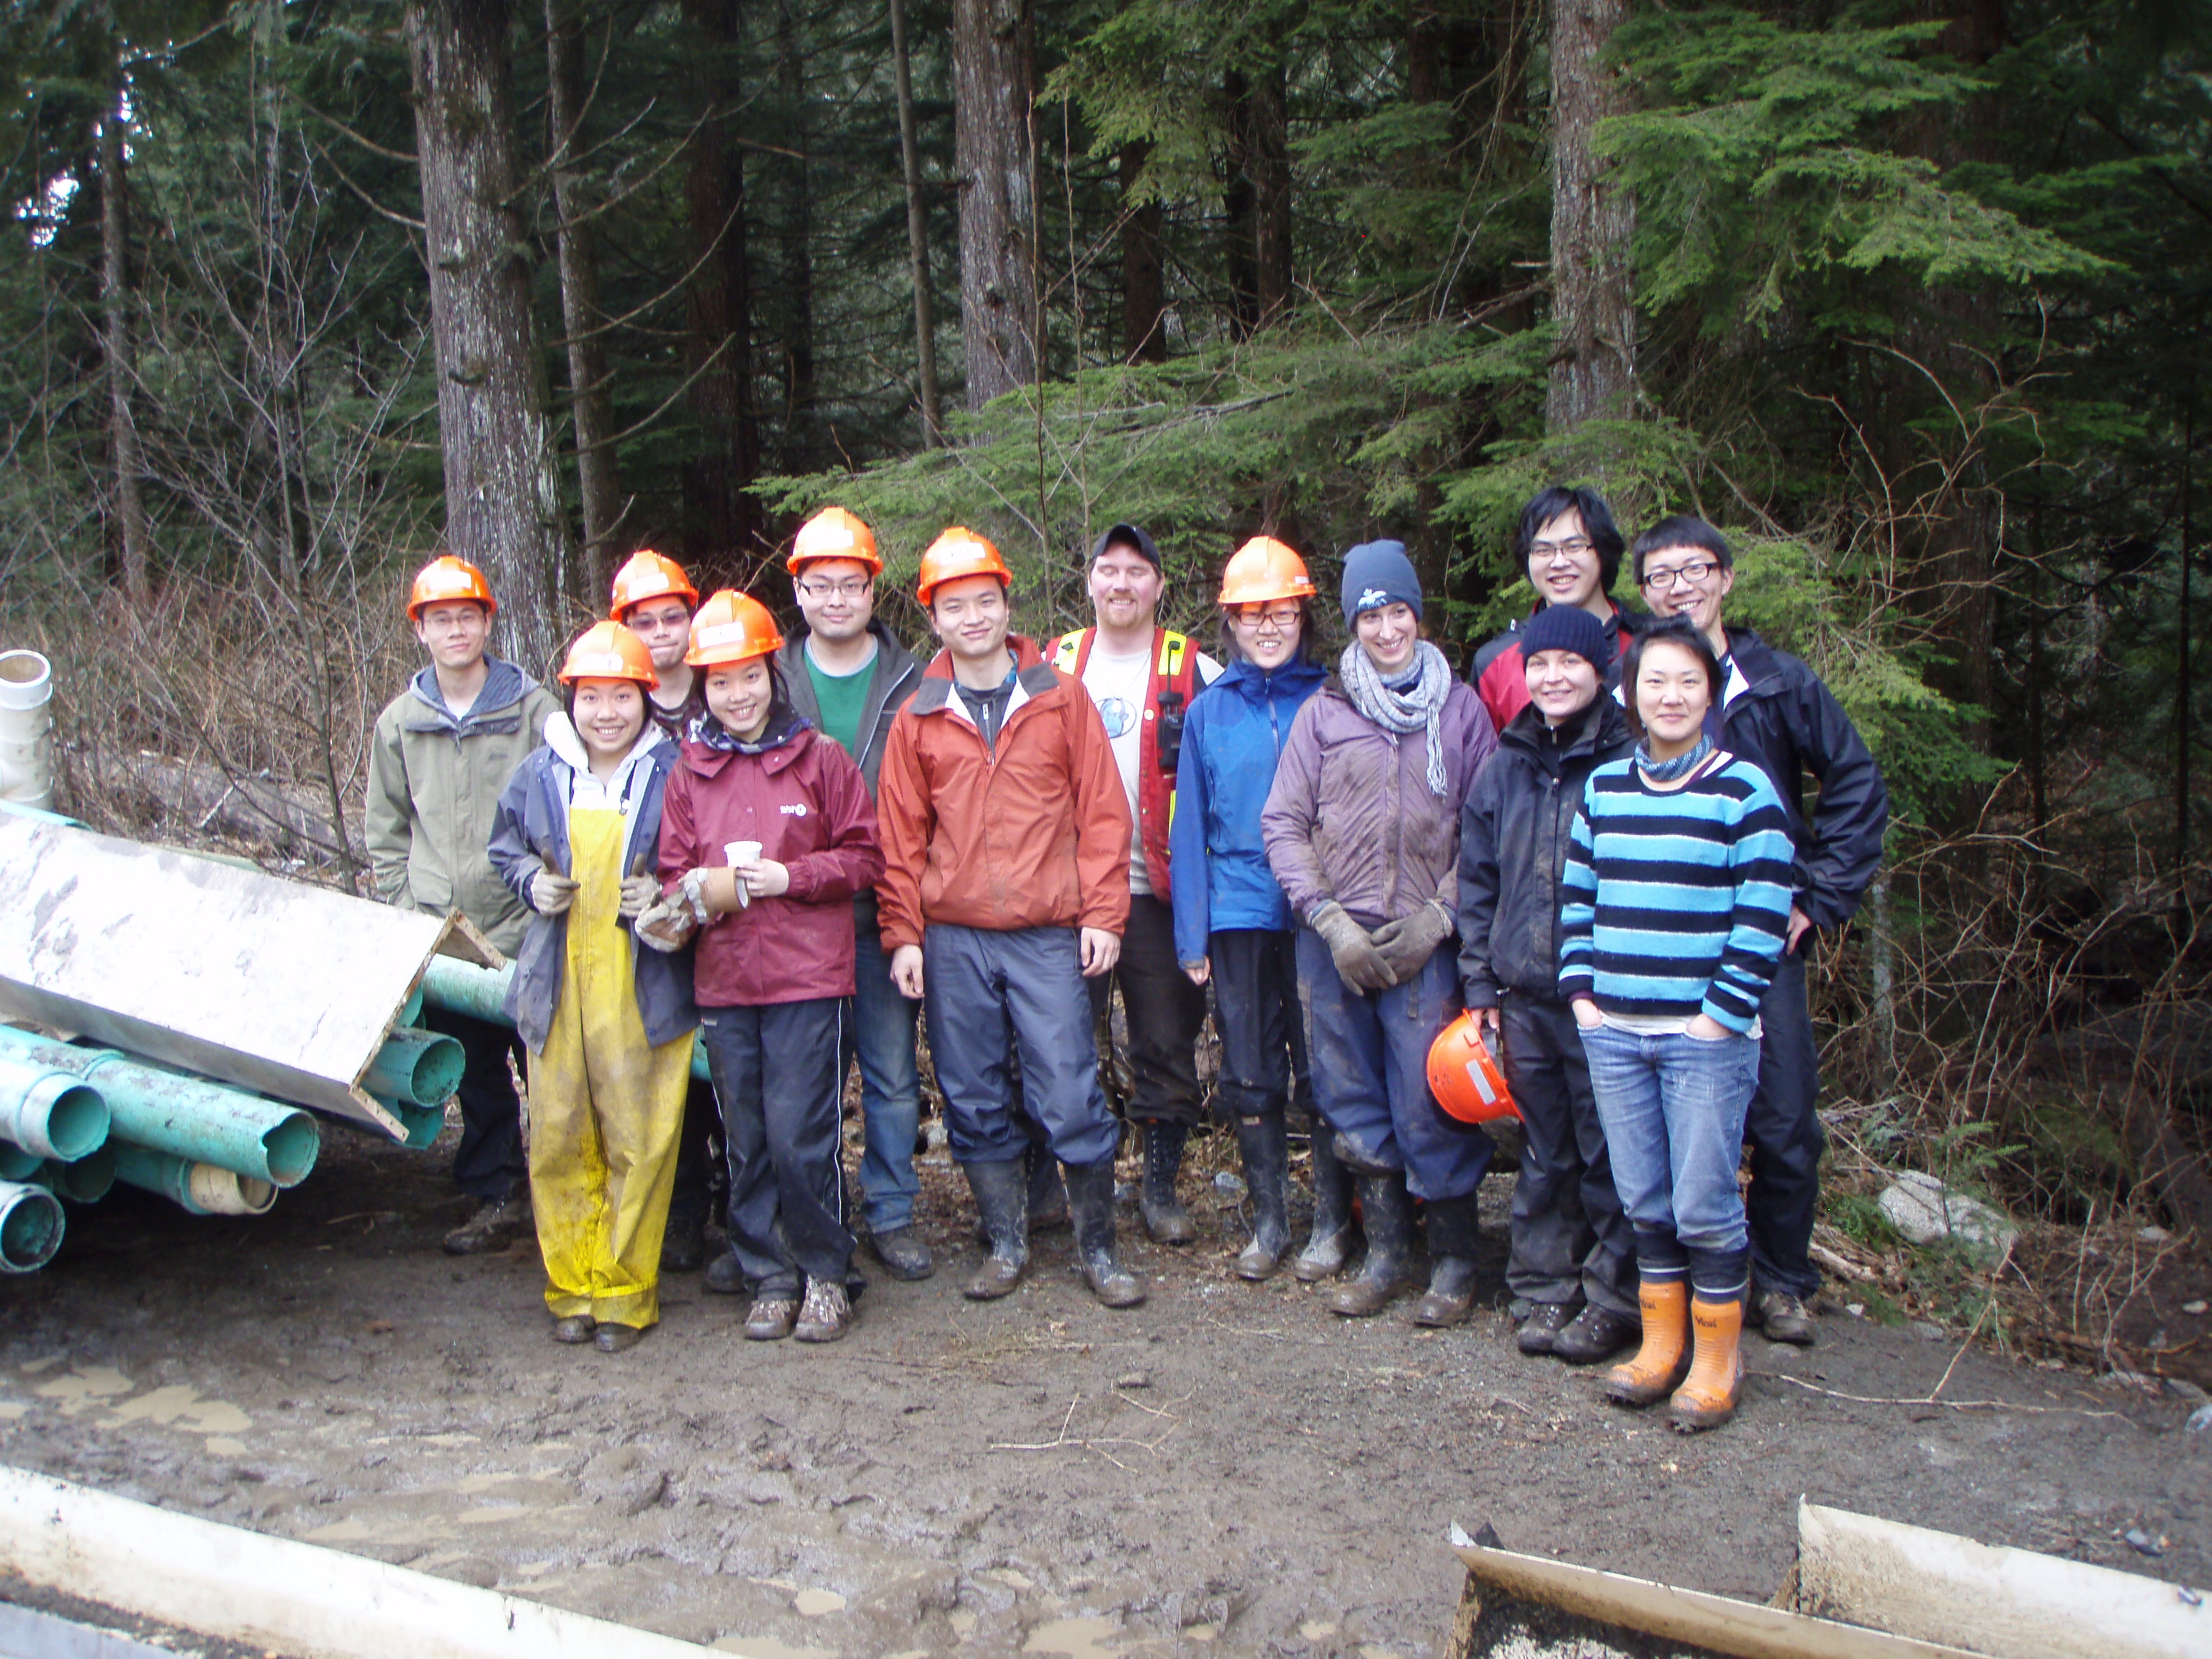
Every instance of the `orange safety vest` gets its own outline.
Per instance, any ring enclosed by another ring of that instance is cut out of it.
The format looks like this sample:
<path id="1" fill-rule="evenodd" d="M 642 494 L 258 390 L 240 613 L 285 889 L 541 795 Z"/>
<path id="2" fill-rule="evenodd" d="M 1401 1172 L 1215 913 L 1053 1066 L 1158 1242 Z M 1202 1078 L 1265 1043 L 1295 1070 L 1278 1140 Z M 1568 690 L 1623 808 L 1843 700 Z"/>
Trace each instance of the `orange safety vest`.
<path id="1" fill-rule="evenodd" d="M 1138 770 L 1138 830 L 1152 894 L 1165 902 L 1170 895 L 1169 842 L 1176 799 L 1176 777 L 1184 717 L 1196 690 L 1197 656 L 1186 635 L 1163 629 L 1155 629 L 1153 664 L 1143 712 Z M 1095 639 L 1096 629 L 1085 629 L 1062 635 L 1054 642 L 1050 656 L 1051 665 L 1080 680 Z"/>

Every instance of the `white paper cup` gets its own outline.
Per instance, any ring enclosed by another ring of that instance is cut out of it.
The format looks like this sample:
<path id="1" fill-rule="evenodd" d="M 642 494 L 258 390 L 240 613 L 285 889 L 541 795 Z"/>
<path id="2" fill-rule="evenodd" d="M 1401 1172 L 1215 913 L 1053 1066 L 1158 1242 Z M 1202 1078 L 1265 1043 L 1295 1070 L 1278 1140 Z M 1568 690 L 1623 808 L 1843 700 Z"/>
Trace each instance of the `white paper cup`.
<path id="1" fill-rule="evenodd" d="M 732 868 L 741 869 L 758 862 L 763 847 L 758 841 L 736 841 L 726 844 L 724 851 Z M 737 884 L 737 892 L 742 908 L 750 908 L 750 890 L 741 879 Z"/>

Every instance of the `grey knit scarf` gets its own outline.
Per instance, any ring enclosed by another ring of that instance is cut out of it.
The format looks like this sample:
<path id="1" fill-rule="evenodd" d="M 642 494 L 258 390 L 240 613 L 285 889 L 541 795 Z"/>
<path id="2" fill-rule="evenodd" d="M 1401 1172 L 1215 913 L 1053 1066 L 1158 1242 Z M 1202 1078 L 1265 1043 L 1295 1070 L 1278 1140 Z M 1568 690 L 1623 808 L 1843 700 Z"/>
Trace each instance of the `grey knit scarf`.
<path id="1" fill-rule="evenodd" d="M 1396 690 L 1387 685 L 1364 647 L 1356 641 L 1346 647 L 1339 662 L 1339 678 L 1344 692 L 1362 715 L 1383 729 L 1402 735 L 1418 729 L 1425 731 L 1426 779 L 1433 795 L 1444 797 L 1448 788 L 1440 727 L 1441 711 L 1455 684 L 1450 666 L 1438 648 L 1425 641 L 1417 643 L 1415 672 L 1411 683 Z"/>

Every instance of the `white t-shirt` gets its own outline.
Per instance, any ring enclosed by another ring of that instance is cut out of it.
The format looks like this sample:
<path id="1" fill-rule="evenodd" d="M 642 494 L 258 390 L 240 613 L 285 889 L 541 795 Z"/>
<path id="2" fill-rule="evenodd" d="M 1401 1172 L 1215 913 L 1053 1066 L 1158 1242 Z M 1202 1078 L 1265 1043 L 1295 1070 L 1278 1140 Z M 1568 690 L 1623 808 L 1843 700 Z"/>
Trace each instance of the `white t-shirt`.
<path id="1" fill-rule="evenodd" d="M 1134 895 L 1152 894 L 1143 848 L 1139 804 L 1139 770 L 1141 757 L 1143 718 L 1153 662 L 1152 647 L 1131 654 L 1109 654 L 1094 642 L 1082 674 L 1083 684 L 1098 709 L 1120 772 L 1132 820 L 1130 889 Z M 1202 653 L 1197 653 L 1195 686 L 1208 685 L 1222 672 L 1219 665 Z"/>

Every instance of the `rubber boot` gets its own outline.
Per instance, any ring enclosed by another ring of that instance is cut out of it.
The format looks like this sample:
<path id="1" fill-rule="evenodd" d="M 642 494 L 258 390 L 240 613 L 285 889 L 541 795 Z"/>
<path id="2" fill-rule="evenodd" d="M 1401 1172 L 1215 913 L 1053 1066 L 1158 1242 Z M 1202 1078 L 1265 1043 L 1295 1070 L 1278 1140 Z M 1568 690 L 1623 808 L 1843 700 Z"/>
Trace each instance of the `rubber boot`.
<path id="1" fill-rule="evenodd" d="M 1613 1402 L 1633 1407 L 1647 1407 L 1672 1394 L 1686 1378 L 1691 1364 L 1687 1285 L 1681 1279 L 1644 1279 L 1638 1285 L 1643 1338 L 1638 1352 L 1628 1360 L 1608 1370 L 1602 1382 L 1603 1393 Z"/>
<path id="2" fill-rule="evenodd" d="M 999 1162 L 972 1162 L 963 1166 L 976 1203 L 981 1229 L 990 1239 L 990 1249 L 977 1273 L 963 1286 L 963 1295 L 973 1300 L 997 1299 L 1012 1292 L 1019 1284 L 1029 1259 L 1027 1185 L 1023 1163 L 1019 1158 Z"/>
<path id="3" fill-rule="evenodd" d="M 1184 1124 L 1152 1121 L 1143 1124 L 1144 1169 L 1139 1211 L 1147 1231 L 1155 1243 L 1170 1245 L 1187 1245 L 1195 1241 L 1195 1229 L 1177 1196 L 1176 1187 L 1188 1129 Z"/>
<path id="4" fill-rule="evenodd" d="M 1138 1306 L 1146 1298 L 1143 1282 L 1120 1264 L 1115 1255 L 1114 1208 L 1115 1165 L 1111 1158 L 1089 1165 L 1066 1165 L 1065 1176 L 1079 1263 L 1085 1279 L 1099 1301 L 1110 1309 Z"/>
<path id="5" fill-rule="evenodd" d="M 1238 1119 L 1237 1133 L 1244 1174 L 1254 1211 L 1254 1237 L 1237 1259 L 1236 1270 L 1240 1277 L 1254 1283 L 1266 1280 L 1275 1273 L 1290 1242 L 1286 1210 L 1287 1162 L 1287 1132 L 1284 1117 L 1279 1114 L 1255 1119 Z"/>
<path id="6" fill-rule="evenodd" d="M 1695 1355 L 1687 1376 L 1672 1395 L 1669 1412 L 1672 1426 L 1685 1433 L 1719 1427 L 1733 1417 L 1738 1402 L 1742 1373 L 1741 1342 L 1744 1306 L 1741 1296 L 1721 1301 L 1709 1301 L 1700 1295 L 1690 1302 L 1690 1318 Z"/>
<path id="7" fill-rule="evenodd" d="M 1461 1198 L 1433 1200 L 1426 1204 L 1426 1222 L 1431 1273 L 1428 1288 L 1417 1304 L 1413 1316 L 1415 1324 L 1435 1328 L 1454 1327 L 1464 1322 L 1471 1312 L 1477 1275 L 1478 1198 L 1471 1194 Z"/>
<path id="8" fill-rule="evenodd" d="M 1334 1156 L 1333 1131 L 1318 1115 L 1314 1118 L 1311 1139 L 1313 1201 L 1312 1221 L 1309 1241 L 1293 1265 L 1295 1275 L 1302 1282 L 1316 1282 L 1334 1275 L 1343 1268 L 1352 1248 L 1352 1176 Z"/>
<path id="9" fill-rule="evenodd" d="M 1025 1153 L 1031 1231 L 1053 1231 L 1070 1224 L 1069 1197 L 1062 1181 L 1060 1167 L 1046 1141 L 1032 1140 Z"/>
<path id="10" fill-rule="evenodd" d="M 1405 1275 L 1411 1251 L 1412 1203 L 1402 1171 L 1359 1176 L 1358 1186 L 1367 1242 L 1366 1255 L 1358 1273 L 1335 1287 L 1328 1304 L 1332 1312 L 1346 1317 L 1369 1317 L 1382 1310 Z"/>

